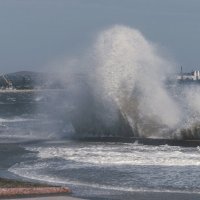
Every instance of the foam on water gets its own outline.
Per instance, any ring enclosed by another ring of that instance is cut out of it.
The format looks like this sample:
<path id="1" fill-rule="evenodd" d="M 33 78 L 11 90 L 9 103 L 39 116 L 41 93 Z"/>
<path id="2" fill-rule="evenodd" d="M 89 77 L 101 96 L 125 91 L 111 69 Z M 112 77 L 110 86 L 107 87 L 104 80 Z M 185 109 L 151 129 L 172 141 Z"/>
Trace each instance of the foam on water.
<path id="1" fill-rule="evenodd" d="M 47 183 L 61 185 L 65 185 L 69 186 L 70 185 L 86 187 L 97 189 L 99 190 L 100 189 L 110 191 L 111 190 L 127 192 L 154 192 L 158 193 L 163 192 L 175 193 L 192 194 L 190 193 L 200 194 L 200 191 L 198 190 L 192 190 L 186 191 L 188 190 L 175 189 L 171 190 L 162 188 L 156 189 L 151 188 L 147 188 L 143 187 L 144 188 L 125 187 L 121 187 L 114 185 L 116 186 L 98 184 L 82 182 L 77 180 L 78 181 L 74 181 L 66 178 L 62 179 L 60 178 L 54 177 L 47 175 L 39 175 L 34 173 L 34 171 L 31 175 L 29 170 L 29 172 L 25 171 L 27 170 L 27 168 L 23 168 L 19 170 L 18 169 L 17 174 L 23 174 L 24 179 L 25 178 L 41 181 Z M 10 171 L 12 172 L 16 172 L 15 170 L 11 169 Z M 104 192 L 105 195 L 105 191 Z"/>
<path id="2" fill-rule="evenodd" d="M 197 148 L 196 151 L 190 152 L 184 152 L 184 148 L 178 147 L 171 147 L 166 145 L 162 146 L 156 146 L 158 147 L 153 146 L 135 145 L 127 145 L 127 147 L 112 147 L 112 148 L 104 146 L 89 145 L 88 147 L 79 148 L 79 147 L 75 148 L 65 147 L 52 147 L 26 148 L 29 150 L 38 152 L 38 157 L 42 159 L 59 158 L 78 162 L 82 157 L 82 163 L 86 162 L 87 164 L 96 165 L 111 165 L 115 166 L 120 165 L 147 165 L 170 166 L 200 166 L 200 153 Z"/>
<path id="3" fill-rule="evenodd" d="M 86 187 L 127 192 L 142 191 L 149 191 L 157 192 L 161 191 L 180 192 L 200 192 L 198 177 L 200 173 L 199 169 L 200 161 L 200 155 L 199 148 L 194 148 L 172 147 L 167 145 L 159 146 L 146 146 L 134 144 L 119 144 L 109 143 L 105 144 L 101 143 L 91 144 L 69 144 L 56 143 L 55 145 L 51 144 L 44 146 L 39 145 L 26 147 L 26 149 L 34 153 L 30 153 L 28 160 L 14 165 L 8 171 L 27 178 L 59 184 L 73 185 L 77 187 Z M 34 157 L 36 152 L 37 158 Z"/>

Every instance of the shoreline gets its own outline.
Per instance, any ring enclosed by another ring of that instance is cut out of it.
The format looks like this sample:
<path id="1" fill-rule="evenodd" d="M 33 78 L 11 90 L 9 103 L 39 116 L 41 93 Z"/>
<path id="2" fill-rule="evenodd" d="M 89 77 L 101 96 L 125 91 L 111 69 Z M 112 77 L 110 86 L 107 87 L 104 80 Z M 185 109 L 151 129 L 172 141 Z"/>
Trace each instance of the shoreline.
<path id="1" fill-rule="evenodd" d="M 122 199 L 124 195 L 124 191 L 117 191 L 117 194 L 110 194 L 105 195 L 101 192 L 102 193 L 100 196 L 97 194 L 89 194 L 81 198 L 82 195 L 79 194 L 77 198 L 73 196 L 73 191 L 72 191 L 68 188 L 71 191 L 66 192 L 60 191 L 62 192 L 56 192 L 52 193 L 52 192 L 39 193 L 19 194 L 19 192 L 15 195 L 13 195 L 1 196 L 1 190 L 6 187 L 7 189 L 11 188 L 16 189 L 21 189 L 27 188 L 29 189 L 40 188 L 57 189 L 63 188 L 61 185 L 51 184 L 39 182 L 32 180 L 15 179 L 15 177 L 6 178 L 2 178 L 1 173 L 0 176 L 0 199 L 7 199 L 30 200 L 81 200 L 85 199 L 106 200 L 108 199 L 113 200 L 120 200 Z M 127 200 L 133 200 L 131 199 L 140 200 L 158 200 L 162 199 L 167 200 L 169 199 L 174 200 L 189 200 L 187 199 L 193 200 L 200 199 L 200 194 L 199 192 L 189 191 L 176 191 L 142 190 L 136 190 L 134 191 L 126 192 L 127 194 Z M 87 190 L 96 190 L 102 189 L 98 188 L 94 189 L 92 186 L 90 189 L 88 187 Z M 81 189 L 83 189 L 81 193 L 83 192 L 83 194 L 87 191 L 83 188 Z"/>
<path id="2" fill-rule="evenodd" d="M 14 188 L 26 187 L 30 187 L 28 188 L 35 187 L 59 187 L 61 186 L 52 185 L 43 183 L 35 182 L 33 181 L 32 183 L 31 181 L 19 180 L 12 178 L 4 178 L 0 177 L 0 189 L 3 188 L 11 188 L 16 187 Z"/>
<path id="3" fill-rule="evenodd" d="M 12 179 L 2 178 L 0 176 L 0 199 L 3 198 L 10 198 L 8 199 L 21 197 L 25 198 L 38 197 L 43 197 L 54 196 L 54 197 L 58 196 L 62 196 L 71 197 L 68 195 L 71 195 L 72 191 L 67 187 L 58 186 L 54 185 L 40 183 L 25 181 Z"/>
<path id="4" fill-rule="evenodd" d="M 26 188 L 30 189 L 35 188 L 44 189 L 48 188 L 48 189 L 52 188 L 54 190 L 55 188 L 59 189 L 63 189 L 63 187 L 62 186 L 58 186 L 32 182 L 2 178 L 0 178 L 0 199 L 8 199 L 29 200 L 50 200 L 48 199 L 55 200 L 84 200 L 81 198 L 79 198 L 71 196 L 71 191 L 69 192 L 60 192 L 38 193 L 20 194 L 18 193 L 13 195 L 1 196 L 1 192 L 3 188 L 5 188 L 6 185 L 8 189 L 22 189 Z M 176 200 L 185 200 L 189 199 L 191 200 L 195 200 L 200 198 L 200 194 L 199 193 L 189 192 L 176 192 L 170 191 L 166 192 L 158 191 L 133 191 L 135 192 L 130 192 L 130 196 L 129 196 L 128 200 L 132 199 L 139 200 L 158 200 L 162 199 L 169 200 L 167 199 Z M 105 195 L 99 196 L 89 197 L 89 199 L 106 200 L 106 199 L 115 200 L 119 200 L 123 197 L 123 193 L 119 192 L 118 195 L 104 196 Z"/>
<path id="5" fill-rule="evenodd" d="M 119 200 L 124 198 L 126 192 L 127 200 L 133 200 L 131 199 L 140 200 L 158 200 L 162 199 L 181 200 L 185 200 L 189 199 L 193 200 L 200 199 L 200 193 L 187 191 L 155 191 L 151 190 L 143 191 L 144 190 L 136 191 L 130 191 L 110 190 L 109 193 L 106 189 L 104 194 L 104 190 L 99 187 L 92 187 L 92 185 L 84 188 L 78 185 L 71 186 L 74 193 L 70 194 L 56 193 L 52 194 L 26 195 L 17 195 L 17 198 L 22 196 L 24 200 L 32 199 L 35 196 L 37 200 L 42 199 L 48 200 L 49 199 L 55 200 L 58 199 L 58 200 L 62 197 L 63 200 L 77 199 L 83 198 L 87 199 L 104 200 L 108 199 L 115 200 Z M 35 180 L 31 180 L 18 176 L 7 170 L 8 168 L 12 166 L 17 162 L 22 162 L 26 157 L 22 156 L 33 151 L 26 150 L 22 145 L 16 144 L 12 144 L 6 143 L 8 144 L 0 144 L 0 152 L 2 160 L 1 164 L 0 177 L 0 189 L 6 186 L 6 183 L 8 183 L 8 188 L 14 188 L 26 187 L 30 186 L 30 188 L 36 186 L 40 187 L 44 186 L 57 187 L 63 187 L 52 183 L 43 183 L 39 181 Z M 8 197 L 2 199 L 14 199 L 8 196 Z M 78 196 L 73 198 L 73 195 Z M 78 192 L 76 191 L 78 187 Z M 2 198 L 0 195 L 0 200 Z M 15 154 L 12 153 L 15 152 Z"/>
<path id="6" fill-rule="evenodd" d="M 23 199 L 27 197 L 56 196 L 61 195 L 65 197 L 66 195 L 66 198 L 71 196 L 72 191 L 67 187 L 60 186 L 55 184 L 52 184 L 44 183 L 32 180 L 27 180 L 8 171 L 8 168 L 15 164 L 17 161 L 19 162 L 23 161 L 23 155 L 30 151 L 28 151 L 21 147 L 17 144 L 13 144 L 11 143 L 10 145 L 6 144 L 1 144 L 0 147 L 0 155 L 2 159 L 2 161 L 0 164 L 0 199 L 10 199 L 14 198 L 23 197 Z M 18 152 L 14 155 L 13 156 L 13 152 Z"/>

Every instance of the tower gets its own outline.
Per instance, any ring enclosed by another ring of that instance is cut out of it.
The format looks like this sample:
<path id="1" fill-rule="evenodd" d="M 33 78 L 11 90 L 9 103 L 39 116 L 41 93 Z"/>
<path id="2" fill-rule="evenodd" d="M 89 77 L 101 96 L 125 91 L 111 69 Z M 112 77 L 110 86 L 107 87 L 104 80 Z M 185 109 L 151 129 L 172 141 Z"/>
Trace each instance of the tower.
<path id="1" fill-rule="evenodd" d="M 183 80 L 183 74 L 182 65 L 181 68 L 181 80 Z"/>

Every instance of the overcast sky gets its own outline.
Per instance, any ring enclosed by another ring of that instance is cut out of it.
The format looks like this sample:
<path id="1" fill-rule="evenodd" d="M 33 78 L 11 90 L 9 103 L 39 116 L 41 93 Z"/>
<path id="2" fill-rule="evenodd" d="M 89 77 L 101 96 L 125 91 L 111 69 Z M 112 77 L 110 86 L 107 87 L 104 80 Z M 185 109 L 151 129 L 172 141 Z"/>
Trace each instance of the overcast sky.
<path id="1" fill-rule="evenodd" d="M 0 0 L 0 73 L 11 72 L 22 70 L 41 70 L 47 63 L 64 56 L 78 56 L 83 54 L 85 50 L 91 45 L 95 36 L 98 32 L 116 24 L 126 25 L 140 30 L 147 39 L 156 43 L 166 50 L 174 58 L 178 65 L 182 65 L 185 70 L 200 69 L 200 0 Z"/>

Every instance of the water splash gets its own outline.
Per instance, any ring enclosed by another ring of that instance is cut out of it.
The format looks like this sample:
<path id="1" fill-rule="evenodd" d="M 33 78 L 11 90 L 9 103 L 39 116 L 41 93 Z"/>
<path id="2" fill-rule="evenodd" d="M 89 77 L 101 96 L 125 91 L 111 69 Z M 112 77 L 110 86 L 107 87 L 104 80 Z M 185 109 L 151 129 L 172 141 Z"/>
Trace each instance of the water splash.
<path id="1" fill-rule="evenodd" d="M 97 41 L 94 47 L 95 57 L 96 76 L 104 98 L 111 99 L 115 102 L 122 114 L 126 116 L 134 131 L 141 136 L 162 135 L 162 130 L 164 133 L 167 127 L 171 129 L 175 128 L 180 122 L 181 114 L 179 107 L 166 89 L 164 83 L 167 76 L 171 70 L 171 66 L 172 64 L 158 54 L 157 46 L 147 41 L 139 31 L 134 29 L 122 26 L 115 26 L 99 34 Z"/>
<path id="2" fill-rule="evenodd" d="M 82 58 L 76 60 L 75 65 L 73 61 L 73 67 L 65 66 L 65 70 L 61 70 L 62 74 L 59 79 L 63 81 L 64 73 L 62 72 L 66 71 L 68 79 L 68 94 L 71 100 L 70 104 L 73 109 L 69 117 L 75 129 L 76 133 L 87 134 L 99 136 L 105 135 L 107 136 L 111 135 L 132 136 L 164 138 L 180 138 L 189 135 L 197 136 L 199 132 L 200 107 L 199 102 L 200 96 L 198 91 L 198 87 L 190 86 L 190 88 L 186 86 L 182 86 L 174 82 L 168 82 L 170 75 L 176 73 L 172 70 L 175 69 L 173 62 L 161 55 L 159 47 L 146 39 L 140 31 L 127 27 L 117 25 L 99 33 L 93 46 Z M 64 82 L 66 83 L 65 77 Z"/>

